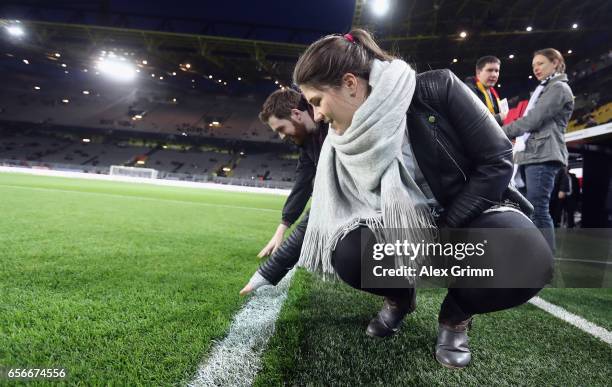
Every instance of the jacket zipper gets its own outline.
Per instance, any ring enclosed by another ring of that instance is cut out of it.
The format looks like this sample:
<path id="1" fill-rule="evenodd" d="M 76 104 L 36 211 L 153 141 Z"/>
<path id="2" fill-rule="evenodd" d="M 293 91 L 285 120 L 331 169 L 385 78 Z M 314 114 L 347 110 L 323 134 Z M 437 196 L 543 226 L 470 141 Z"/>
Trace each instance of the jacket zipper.
<path id="1" fill-rule="evenodd" d="M 438 143 L 449 157 L 453 162 L 455 165 L 459 170 L 463 176 L 465 182 L 466 181 L 467 183 L 467 177 L 466 175 L 459 165 L 440 141 L 437 137 L 436 140 Z"/>

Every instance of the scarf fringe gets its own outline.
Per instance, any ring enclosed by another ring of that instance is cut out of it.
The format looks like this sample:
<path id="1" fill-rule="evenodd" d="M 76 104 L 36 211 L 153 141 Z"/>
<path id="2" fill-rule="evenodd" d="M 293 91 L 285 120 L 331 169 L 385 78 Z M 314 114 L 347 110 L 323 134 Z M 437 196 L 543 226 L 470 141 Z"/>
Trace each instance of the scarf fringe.
<path id="1" fill-rule="evenodd" d="M 382 217 L 362 218 L 355 218 L 333 233 L 320 229 L 313 230 L 306 234 L 298 266 L 303 267 L 307 270 L 322 275 L 324 280 L 338 280 L 339 276 L 333 267 L 331 257 L 339 242 L 351 232 L 362 226 L 367 227 L 374 235 L 377 243 L 393 243 L 404 240 L 415 243 L 427 243 L 436 240 L 438 235 L 436 225 L 429 211 L 425 208 L 418 209 L 395 202 L 386 209 L 388 221 L 384 221 Z M 412 259 L 405 256 L 394 256 L 395 268 L 403 266 L 419 270 L 421 266 L 427 263 L 427 257 L 420 255 Z M 415 277 L 406 277 L 412 285 L 415 281 Z"/>
<path id="2" fill-rule="evenodd" d="M 385 212 L 389 218 L 389 226 L 384 230 L 388 232 L 384 239 L 389 243 L 401 242 L 406 241 L 414 243 L 430 243 L 437 239 L 438 234 L 435 222 L 428 209 L 424 208 L 419 208 L 408 206 L 403 203 L 394 202 L 389 205 Z M 426 256 L 421 254 L 415 257 L 395 256 L 395 268 L 403 266 L 417 270 L 429 261 Z M 413 280 L 413 276 L 406 279 Z"/>

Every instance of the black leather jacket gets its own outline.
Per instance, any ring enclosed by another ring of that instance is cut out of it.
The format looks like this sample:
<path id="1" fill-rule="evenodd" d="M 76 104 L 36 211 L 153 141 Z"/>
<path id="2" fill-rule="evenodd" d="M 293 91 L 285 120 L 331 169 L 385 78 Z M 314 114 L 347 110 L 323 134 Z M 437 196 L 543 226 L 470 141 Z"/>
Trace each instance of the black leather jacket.
<path id="1" fill-rule="evenodd" d="M 418 164 L 437 201 L 445 209 L 438 222 L 441 227 L 462 227 L 495 205 L 508 204 L 519 208 L 529 217 L 533 212 L 533 207 L 518 191 L 509 185 L 513 172 L 511 143 L 482 102 L 449 70 L 434 70 L 417 75 L 416 89 L 407 114 L 407 124 L 411 146 Z M 308 217 L 307 215 L 270 259 L 260 267 L 259 272 L 274 285 L 298 262 Z"/>
<path id="2" fill-rule="evenodd" d="M 473 220 L 484 211 L 507 200 L 513 202 L 529 215 L 534 211 L 529 202 L 513 188 L 508 187 L 513 173 L 512 154 L 512 145 L 487 109 L 467 87 L 449 70 L 435 70 L 418 74 L 416 90 L 408 110 L 407 123 L 411 145 L 417 162 L 436 199 L 446 211 L 443 220 L 449 227 L 461 227 Z"/>

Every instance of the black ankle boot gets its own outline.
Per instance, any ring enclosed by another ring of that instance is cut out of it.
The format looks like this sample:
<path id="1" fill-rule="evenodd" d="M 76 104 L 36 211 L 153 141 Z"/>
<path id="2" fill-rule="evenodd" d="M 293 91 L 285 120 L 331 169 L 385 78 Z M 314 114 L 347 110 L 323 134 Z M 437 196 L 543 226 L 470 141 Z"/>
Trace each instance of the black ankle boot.
<path id="1" fill-rule="evenodd" d="M 457 324 L 447 324 L 443 322 L 439 322 L 438 336 L 435 351 L 435 357 L 439 363 L 448 368 L 453 368 L 458 369 L 466 367 L 471 362 L 471 354 L 468 345 L 468 337 L 467 333 L 472 324 L 472 317 Z"/>
<path id="2" fill-rule="evenodd" d="M 403 298 L 385 297 L 383 307 L 376 317 L 371 320 L 365 333 L 372 337 L 382 338 L 390 336 L 397 332 L 403 320 L 406 315 L 413 312 L 416 308 L 416 289 L 410 298 Z"/>

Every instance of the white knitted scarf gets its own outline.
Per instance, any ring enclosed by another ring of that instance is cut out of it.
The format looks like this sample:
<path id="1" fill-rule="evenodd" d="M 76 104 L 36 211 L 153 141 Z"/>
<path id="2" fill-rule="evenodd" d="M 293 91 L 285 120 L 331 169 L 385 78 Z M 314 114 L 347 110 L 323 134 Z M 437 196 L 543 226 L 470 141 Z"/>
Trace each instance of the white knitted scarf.
<path id="1" fill-rule="evenodd" d="M 417 243 L 431 240 L 435 229 L 435 223 L 429 211 L 425 197 L 404 166 L 401 148 L 406 128 L 406 114 L 415 90 L 416 74 L 406 62 L 400 60 L 386 61 L 374 60 L 369 77 L 371 93 L 354 114 L 350 127 L 340 136 L 331 128 L 321 150 L 315 179 L 310 216 L 299 264 L 309 270 L 335 276 L 335 272 L 331 262 L 331 255 L 338 241 L 360 225 L 365 225 L 375 233 L 378 242 L 394 243 L 398 240 Z M 395 257 L 396 266 L 418 267 L 420 260 L 408 260 L 403 257 Z"/>
<path id="2" fill-rule="evenodd" d="M 552 78 L 560 74 L 555 72 L 549 76 L 538 85 L 532 94 L 528 102 L 528 104 L 523 115 L 523 117 L 527 116 L 529 113 L 535 106 L 538 101 L 541 94 L 545 87 Z M 523 152 L 526 148 L 526 142 L 530 136 L 532 132 L 527 132 L 522 135 L 516 138 L 513 148 L 514 153 Z"/>

